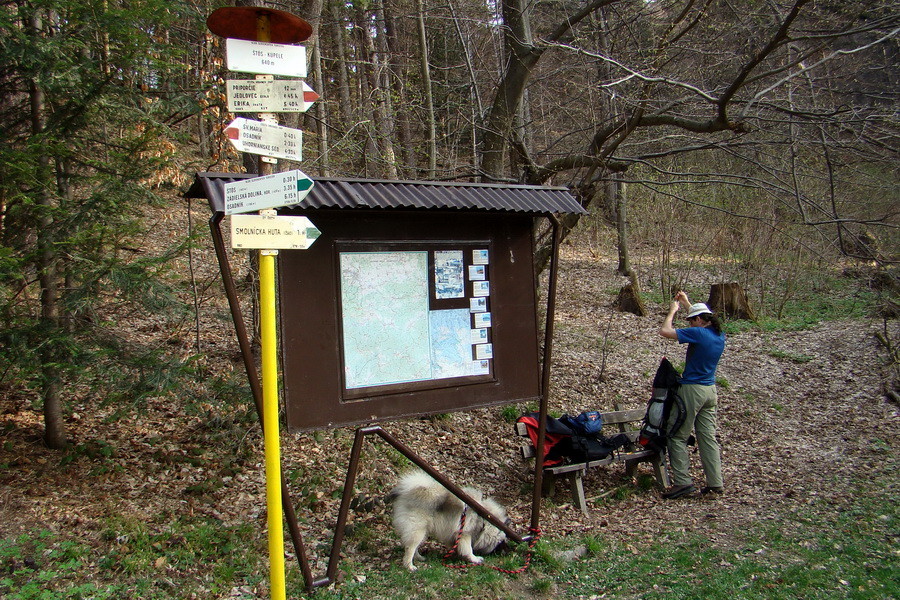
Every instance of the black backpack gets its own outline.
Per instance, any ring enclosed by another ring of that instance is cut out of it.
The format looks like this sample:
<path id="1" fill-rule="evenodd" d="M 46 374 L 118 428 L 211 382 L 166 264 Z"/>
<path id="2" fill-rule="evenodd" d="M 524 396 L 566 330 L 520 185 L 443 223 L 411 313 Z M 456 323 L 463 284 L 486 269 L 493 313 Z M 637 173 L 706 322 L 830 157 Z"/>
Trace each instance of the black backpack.
<path id="1" fill-rule="evenodd" d="M 683 400 L 677 392 L 680 385 L 679 374 L 665 356 L 661 361 L 653 381 L 653 388 L 639 437 L 639 444 L 648 449 L 665 452 L 667 441 L 671 433 L 677 431 L 683 424 L 686 417 L 686 408 Z"/>
<path id="2" fill-rule="evenodd" d="M 569 446 L 565 452 L 573 463 L 587 462 L 604 459 L 620 448 L 630 443 L 630 439 L 623 432 L 610 437 L 605 437 L 600 434 L 588 435 L 573 434 L 569 440 Z"/>
<path id="3" fill-rule="evenodd" d="M 603 459 L 618 449 L 630 443 L 629 437 L 622 433 L 607 438 L 599 431 L 602 420 L 598 411 L 589 411 L 576 417 L 564 415 L 559 420 L 548 416 L 544 449 L 544 467 L 560 464 L 567 460 L 573 463 L 586 462 Z M 526 425 L 527 434 L 535 447 L 537 445 L 538 413 L 529 413 L 517 419 Z M 596 429 L 592 434 L 581 428 L 580 421 L 589 423 L 587 430 Z"/>

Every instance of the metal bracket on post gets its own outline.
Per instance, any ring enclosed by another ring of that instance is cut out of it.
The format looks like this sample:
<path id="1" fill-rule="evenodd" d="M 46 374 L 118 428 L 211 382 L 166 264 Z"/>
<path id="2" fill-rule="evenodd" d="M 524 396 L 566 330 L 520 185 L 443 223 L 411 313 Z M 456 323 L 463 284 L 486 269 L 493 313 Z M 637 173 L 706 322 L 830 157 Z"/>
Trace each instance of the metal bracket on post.
<path id="1" fill-rule="evenodd" d="M 276 217 L 278 212 L 274 209 L 265 209 L 258 211 L 258 215 L 265 217 Z M 261 256 L 277 256 L 280 252 L 276 249 L 260 249 L 259 251 Z"/>
<path id="2" fill-rule="evenodd" d="M 265 112 L 261 113 L 258 113 L 258 119 L 262 122 L 278 125 L 279 123 L 278 115 L 270 112 Z M 272 164 L 278 164 L 278 160 L 279 159 L 267 156 L 260 156 L 260 160 L 265 163 Z M 257 75 L 255 79 L 263 79 L 274 80 L 274 77 L 270 76 L 261 76 Z"/>

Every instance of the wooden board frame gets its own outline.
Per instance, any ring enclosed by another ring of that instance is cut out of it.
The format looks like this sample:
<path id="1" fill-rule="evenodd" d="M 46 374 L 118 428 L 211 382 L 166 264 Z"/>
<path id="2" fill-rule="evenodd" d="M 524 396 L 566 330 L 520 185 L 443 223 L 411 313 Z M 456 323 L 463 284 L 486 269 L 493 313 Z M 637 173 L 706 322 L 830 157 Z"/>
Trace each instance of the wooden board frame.
<path id="1" fill-rule="evenodd" d="M 310 250 L 280 252 L 279 256 L 280 333 L 286 422 L 290 430 L 302 431 L 368 423 L 501 404 L 538 401 L 541 395 L 538 325 L 532 239 L 533 217 L 522 215 L 451 212 L 309 211 L 295 213 L 309 217 L 322 233 Z M 494 352 L 489 375 L 422 381 L 349 390 L 345 387 L 341 329 L 339 256 L 342 250 L 421 249 L 489 248 L 491 337 Z"/>

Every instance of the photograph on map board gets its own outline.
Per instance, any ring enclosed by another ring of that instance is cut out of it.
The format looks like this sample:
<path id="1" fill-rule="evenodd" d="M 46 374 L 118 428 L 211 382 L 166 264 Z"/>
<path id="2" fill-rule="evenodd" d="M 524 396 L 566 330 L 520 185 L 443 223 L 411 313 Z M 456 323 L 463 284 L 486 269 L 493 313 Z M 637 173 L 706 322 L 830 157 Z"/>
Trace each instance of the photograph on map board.
<path id="1" fill-rule="evenodd" d="M 434 251 L 434 271 L 435 295 L 437 299 L 446 299 L 463 298 L 465 294 L 463 276 L 464 272 L 463 251 Z"/>
<path id="2" fill-rule="evenodd" d="M 476 360 L 488 359 L 493 357 L 492 348 L 492 344 L 481 344 L 475 346 L 475 356 Z"/>
<path id="3" fill-rule="evenodd" d="M 481 328 L 477 329 L 471 329 L 471 344 L 479 344 L 484 343 L 488 341 L 488 330 L 485 328 Z"/>
<path id="4" fill-rule="evenodd" d="M 491 327 L 491 313 L 487 312 L 474 314 L 474 327 L 479 328 L 487 328 Z"/>

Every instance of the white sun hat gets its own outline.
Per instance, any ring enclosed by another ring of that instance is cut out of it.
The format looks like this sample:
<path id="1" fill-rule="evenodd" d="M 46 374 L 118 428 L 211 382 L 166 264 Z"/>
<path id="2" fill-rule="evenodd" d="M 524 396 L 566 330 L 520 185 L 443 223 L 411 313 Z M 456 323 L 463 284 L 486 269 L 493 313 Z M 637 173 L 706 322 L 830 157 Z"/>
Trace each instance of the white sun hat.
<path id="1" fill-rule="evenodd" d="M 695 303 L 690 306 L 689 312 L 686 318 L 690 319 L 698 315 L 706 313 L 713 314 L 712 312 L 705 303 Z"/>

